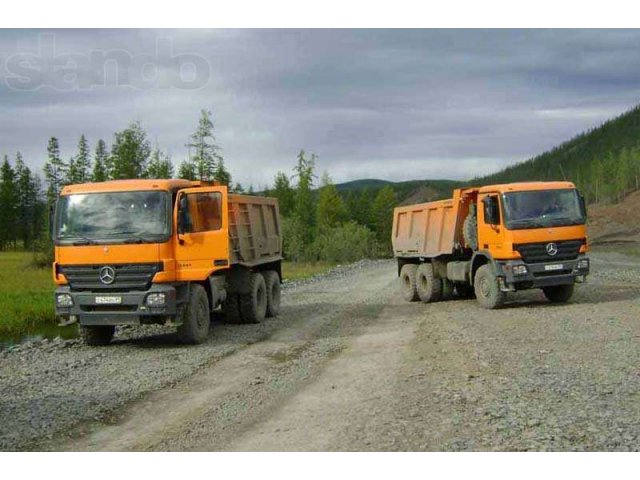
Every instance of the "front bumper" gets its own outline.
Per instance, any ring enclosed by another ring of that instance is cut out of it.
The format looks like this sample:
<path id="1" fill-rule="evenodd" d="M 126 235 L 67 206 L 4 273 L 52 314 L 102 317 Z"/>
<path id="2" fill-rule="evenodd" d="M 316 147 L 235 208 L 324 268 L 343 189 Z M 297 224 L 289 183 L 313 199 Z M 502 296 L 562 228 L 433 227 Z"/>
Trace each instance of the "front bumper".
<path id="1" fill-rule="evenodd" d="M 138 325 L 148 323 L 163 323 L 175 317 L 177 312 L 176 301 L 176 290 L 173 285 L 154 284 L 146 291 L 129 291 L 125 292 L 113 291 L 72 291 L 69 286 L 61 286 L 55 289 L 54 300 L 56 307 L 56 315 L 68 319 L 75 317 L 81 325 Z M 146 301 L 147 297 L 154 293 L 163 293 L 165 297 L 165 303 L 160 306 L 147 306 Z M 70 294 L 73 304 L 67 307 L 60 306 L 57 301 L 59 294 Z M 117 297 L 122 300 L 116 304 L 106 304 L 99 301 L 100 297 Z"/>
<path id="2" fill-rule="evenodd" d="M 580 283 L 585 281 L 590 269 L 589 259 L 583 253 L 575 259 L 571 260 L 563 260 L 540 263 L 526 263 L 522 260 L 496 261 L 496 267 L 498 270 L 497 275 L 504 280 L 504 290 L 520 290 L 530 288 L 538 288 L 550 286 L 570 285 L 577 282 Z M 527 273 L 522 273 L 523 265 Z"/>

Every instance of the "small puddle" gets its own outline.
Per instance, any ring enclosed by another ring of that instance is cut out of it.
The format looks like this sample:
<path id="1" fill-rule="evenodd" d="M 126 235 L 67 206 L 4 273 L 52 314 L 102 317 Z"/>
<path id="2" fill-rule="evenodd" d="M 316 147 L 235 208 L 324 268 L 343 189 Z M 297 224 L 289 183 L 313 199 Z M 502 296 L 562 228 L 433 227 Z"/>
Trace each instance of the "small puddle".
<path id="1" fill-rule="evenodd" d="M 0 336 L 0 350 L 19 345 L 24 343 L 44 340 L 45 339 L 52 340 L 59 337 L 65 340 L 70 339 L 78 338 L 78 328 L 76 324 L 71 325 L 62 327 L 57 325 L 42 325 L 35 330 L 24 335 L 18 336 Z"/>

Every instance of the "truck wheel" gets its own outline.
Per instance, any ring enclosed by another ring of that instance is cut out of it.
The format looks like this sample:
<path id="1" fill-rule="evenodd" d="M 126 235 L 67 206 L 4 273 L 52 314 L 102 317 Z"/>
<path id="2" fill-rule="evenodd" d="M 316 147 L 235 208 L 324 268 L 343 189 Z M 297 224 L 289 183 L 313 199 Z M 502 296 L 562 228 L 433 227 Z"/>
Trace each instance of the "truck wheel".
<path id="1" fill-rule="evenodd" d="M 501 307 L 504 303 L 506 296 L 505 292 L 502 292 L 498 283 L 498 279 L 494 274 L 491 265 L 485 264 L 478 269 L 475 276 L 474 287 L 477 300 L 484 308 L 491 309 L 496 309 Z"/>
<path id="2" fill-rule="evenodd" d="M 442 298 L 443 284 L 441 279 L 436 277 L 434 273 L 432 264 L 428 263 L 421 263 L 417 270 L 416 277 L 416 285 L 419 298 L 422 302 L 426 303 L 438 301 Z"/>
<path id="3" fill-rule="evenodd" d="M 191 284 L 188 302 L 182 316 L 182 323 L 178 328 L 177 333 L 181 342 L 189 344 L 199 344 L 203 342 L 207 339 L 210 327 L 210 313 L 208 297 L 203 287 L 197 284 Z"/>
<path id="4" fill-rule="evenodd" d="M 240 311 L 239 300 L 239 295 L 235 294 L 229 293 L 223 305 L 223 310 L 226 322 L 231 323 L 243 323 L 242 316 Z"/>
<path id="5" fill-rule="evenodd" d="M 574 291 L 574 284 L 569 284 L 571 285 L 566 285 L 547 287 L 542 288 L 544 294 L 548 300 L 552 303 L 566 303 L 571 297 Z"/>
<path id="6" fill-rule="evenodd" d="M 472 286 L 468 283 L 456 282 L 454 287 L 456 294 L 459 298 L 468 299 L 473 298 L 474 294 L 474 290 Z"/>
<path id="7" fill-rule="evenodd" d="M 115 326 L 88 326 L 80 325 L 79 330 L 81 338 L 86 345 L 97 346 L 103 346 L 109 344 L 114 336 Z"/>
<path id="8" fill-rule="evenodd" d="M 400 274 L 401 288 L 402 297 L 409 302 L 413 302 L 418 300 L 419 298 L 416 287 L 416 273 L 418 266 L 414 264 L 406 264 L 402 266 Z"/>
<path id="9" fill-rule="evenodd" d="M 477 217 L 474 207 L 469 212 L 463 223 L 463 236 L 466 247 L 471 249 L 475 251 L 478 247 L 478 243 L 477 224 Z"/>
<path id="10" fill-rule="evenodd" d="M 267 295 L 267 304 L 266 317 L 274 317 L 278 316 L 280 309 L 281 296 L 280 287 L 280 278 L 277 272 L 270 270 L 263 273 L 265 279 Z"/>
<path id="11" fill-rule="evenodd" d="M 239 304 L 244 323 L 260 323 L 265 319 L 267 308 L 267 291 L 264 277 L 258 273 L 250 273 L 249 289 L 249 293 L 240 295 Z"/>

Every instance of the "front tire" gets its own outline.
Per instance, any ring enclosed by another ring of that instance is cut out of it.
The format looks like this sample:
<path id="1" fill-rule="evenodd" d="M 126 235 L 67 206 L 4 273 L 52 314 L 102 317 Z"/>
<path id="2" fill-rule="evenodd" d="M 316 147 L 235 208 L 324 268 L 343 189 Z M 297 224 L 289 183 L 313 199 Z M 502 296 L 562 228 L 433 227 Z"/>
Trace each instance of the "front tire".
<path id="1" fill-rule="evenodd" d="M 250 273 L 249 293 L 240 295 L 239 301 L 242 318 L 245 323 L 259 323 L 265 320 L 267 309 L 267 291 L 264 277 L 259 273 Z"/>
<path id="2" fill-rule="evenodd" d="M 267 302 L 266 317 L 274 317 L 279 316 L 281 299 L 280 282 L 280 277 L 276 271 L 269 270 L 264 272 L 263 275 L 265 279 L 267 295 Z"/>
<path id="3" fill-rule="evenodd" d="M 475 276 L 474 287 L 477 300 L 484 308 L 491 309 L 496 309 L 502 307 L 506 298 L 506 294 L 500 290 L 500 288 L 497 277 L 496 277 L 490 264 L 485 264 L 478 269 Z"/>
<path id="4" fill-rule="evenodd" d="M 208 296 L 204 288 L 201 285 L 195 284 L 190 285 L 189 298 L 183 314 L 182 322 L 177 331 L 178 337 L 182 343 L 191 344 L 198 344 L 202 343 L 207 339 L 210 328 L 210 313 Z"/>
<path id="5" fill-rule="evenodd" d="M 569 284 L 571 285 L 566 285 L 547 287 L 542 288 L 544 294 L 548 300 L 552 303 L 565 303 L 569 301 L 573 294 L 574 290 L 574 284 Z"/>
<path id="6" fill-rule="evenodd" d="M 79 330 L 81 338 L 85 344 L 92 346 L 101 346 L 108 345 L 111 341 L 115 332 L 115 326 L 108 325 L 106 326 L 88 326 L 80 325 Z"/>
<path id="7" fill-rule="evenodd" d="M 416 287 L 416 273 L 418 266 L 414 264 L 406 264 L 402 266 L 400 273 L 401 291 L 403 299 L 409 302 L 414 302 L 420 299 L 419 298 Z"/>
<path id="8" fill-rule="evenodd" d="M 427 303 L 438 301 L 442 299 L 443 289 L 443 282 L 440 278 L 436 278 L 432 263 L 422 263 L 417 270 L 416 280 L 417 290 L 419 297 L 422 302 Z"/>

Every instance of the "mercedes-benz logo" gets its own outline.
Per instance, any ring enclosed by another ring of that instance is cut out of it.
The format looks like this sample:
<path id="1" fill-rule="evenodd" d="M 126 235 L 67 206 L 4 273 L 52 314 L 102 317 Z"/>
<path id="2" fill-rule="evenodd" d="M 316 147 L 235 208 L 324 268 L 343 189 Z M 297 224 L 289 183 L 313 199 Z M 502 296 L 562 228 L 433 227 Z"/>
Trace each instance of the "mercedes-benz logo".
<path id="1" fill-rule="evenodd" d="M 100 269 L 99 274 L 99 278 L 100 280 L 103 284 L 108 285 L 112 284 L 115 280 L 116 275 L 115 272 L 114 268 L 109 266 L 105 266 Z"/>
<path id="2" fill-rule="evenodd" d="M 546 251 L 549 256 L 555 256 L 558 252 L 558 248 L 556 244 L 556 243 L 551 242 L 546 245 Z"/>

